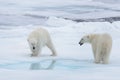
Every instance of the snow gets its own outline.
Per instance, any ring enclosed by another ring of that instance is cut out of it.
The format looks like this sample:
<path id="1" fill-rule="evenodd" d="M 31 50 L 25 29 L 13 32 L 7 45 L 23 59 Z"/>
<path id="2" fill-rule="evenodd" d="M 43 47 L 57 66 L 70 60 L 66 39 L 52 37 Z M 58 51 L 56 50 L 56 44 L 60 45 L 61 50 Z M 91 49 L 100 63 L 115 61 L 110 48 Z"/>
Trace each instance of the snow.
<path id="1" fill-rule="evenodd" d="M 44 49 L 43 47 L 42 55 L 37 57 L 30 57 L 31 52 L 30 52 L 28 44 L 26 38 L 27 40 L 27 35 L 36 27 L 32 26 L 25 27 L 19 26 L 21 27 L 15 27 L 11 29 L 1 29 L 2 34 L 0 34 L 1 35 L 0 42 L 1 46 L 0 47 L 1 48 L 0 53 L 1 51 L 0 58 L 0 79 L 3 80 L 10 80 L 8 79 L 17 80 L 24 80 L 28 79 L 31 80 L 35 79 L 38 80 L 42 79 L 47 80 L 54 80 L 52 79 L 61 80 L 67 80 L 65 79 L 73 80 L 77 79 L 90 80 L 90 79 L 94 80 L 98 79 L 107 80 L 105 79 L 114 80 L 118 80 L 120 79 L 119 75 L 120 73 L 119 68 L 120 70 L 120 65 L 119 58 L 120 60 L 119 53 L 119 47 L 120 49 L 119 38 L 120 34 L 119 33 L 119 26 L 120 22 L 109 23 L 107 22 L 88 22 L 76 23 L 72 21 L 69 21 L 60 19 L 56 20 L 57 18 L 51 18 L 46 21 L 47 26 L 41 26 L 47 29 L 50 33 L 52 37 L 52 39 L 56 47 L 58 53 L 58 57 L 51 57 L 50 55 L 51 53 L 49 49 L 45 47 Z M 93 33 L 104 33 L 104 32 L 108 33 L 112 36 L 113 40 L 113 46 L 110 59 L 110 64 L 105 65 L 103 64 L 95 64 L 94 61 L 92 53 L 91 46 L 88 44 L 86 44 L 81 47 L 78 43 L 81 37 L 86 34 Z M 57 62 L 53 64 L 54 66 L 53 68 L 45 69 L 49 64 L 51 65 L 52 60 Z M 40 66 L 44 67 L 39 69 L 39 65 Z M 39 24 L 37 27 L 41 27 Z M 55 23 L 55 24 L 52 23 L 56 22 Z M 116 27 L 113 26 L 116 25 Z M 115 28 L 118 27 L 117 29 Z"/>
<path id="2" fill-rule="evenodd" d="M 119 7 L 120 1 L 118 0 L 117 0 L 117 4 L 114 0 L 69 0 L 62 1 L 58 0 L 23 0 L 25 1 L 17 0 L 0 0 L 0 11 L 1 9 L 0 15 L 1 19 L 0 20 L 0 80 L 56 80 L 110 80 L 120 80 L 120 60 L 119 52 L 120 46 L 120 29 L 119 24 L 120 26 L 120 21 L 114 21 L 113 23 L 105 22 L 75 22 L 71 20 L 63 19 L 66 18 L 72 18 L 74 19 L 79 18 L 83 18 L 88 19 L 92 18 L 115 17 L 120 16 L 120 5 Z M 90 44 L 83 44 L 85 45 L 81 46 L 78 44 L 82 36 L 83 36 L 92 33 L 108 33 L 112 36 L 113 42 L 113 44 L 110 59 L 110 63 L 108 64 L 95 64 L 94 61 L 92 49 Z M 52 54 L 50 50 L 46 47 L 42 49 L 42 54 L 37 57 L 32 57 L 30 56 L 31 52 L 28 45 L 27 38 L 30 32 L 38 27 L 42 27 L 48 30 L 49 31 L 58 54 L 56 57 L 50 56 Z"/>

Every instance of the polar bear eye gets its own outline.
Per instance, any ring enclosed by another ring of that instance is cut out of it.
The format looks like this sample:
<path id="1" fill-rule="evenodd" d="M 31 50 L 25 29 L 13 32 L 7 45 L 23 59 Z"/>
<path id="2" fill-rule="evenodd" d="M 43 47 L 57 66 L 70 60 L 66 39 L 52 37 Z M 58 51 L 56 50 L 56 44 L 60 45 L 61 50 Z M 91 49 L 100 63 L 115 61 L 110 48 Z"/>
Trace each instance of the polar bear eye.
<path id="1" fill-rule="evenodd" d="M 85 40 L 83 39 L 82 37 L 81 42 Z"/>

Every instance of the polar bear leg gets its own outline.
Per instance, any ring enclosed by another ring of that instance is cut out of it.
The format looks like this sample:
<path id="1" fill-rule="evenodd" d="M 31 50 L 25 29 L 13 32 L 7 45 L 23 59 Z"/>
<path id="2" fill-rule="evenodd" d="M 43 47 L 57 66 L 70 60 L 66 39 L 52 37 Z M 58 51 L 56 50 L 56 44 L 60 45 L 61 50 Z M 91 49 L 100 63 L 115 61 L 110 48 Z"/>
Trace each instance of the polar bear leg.
<path id="1" fill-rule="evenodd" d="M 94 57 L 95 60 L 96 54 L 96 49 L 95 45 L 92 45 L 92 49 Z"/>
<path id="2" fill-rule="evenodd" d="M 96 54 L 95 63 L 100 63 L 100 58 L 99 53 Z"/>
<path id="3" fill-rule="evenodd" d="M 109 56 L 110 50 L 108 49 L 106 49 L 103 54 L 104 54 L 103 57 L 103 61 L 102 59 L 103 63 L 102 61 L 103 64 L 108 64 L 109 62 Z"/>
<path id="4" fill-rule="evenodd" d="M 100 59 L 101 53 L 99 49 L 97 49 L 96 52 L 95 59 L 95 63 L 100 63 L 100 61 L 101 57 Z"/>
<path id="5" fill-rule="evenodd" d="M 101 63 L 105 64 L 108 64 L 109 62 L 109 58 L 106 54 L 103 58 L 103 62 Z"/>
<path id="6" fill-rule="evenodd" d="M 57 56 L 56 51 L 53 44 L 51 40 L 46 44 L 48 48 L 52 51 L 52 56 L 56 56 L 56 54 Z"/>

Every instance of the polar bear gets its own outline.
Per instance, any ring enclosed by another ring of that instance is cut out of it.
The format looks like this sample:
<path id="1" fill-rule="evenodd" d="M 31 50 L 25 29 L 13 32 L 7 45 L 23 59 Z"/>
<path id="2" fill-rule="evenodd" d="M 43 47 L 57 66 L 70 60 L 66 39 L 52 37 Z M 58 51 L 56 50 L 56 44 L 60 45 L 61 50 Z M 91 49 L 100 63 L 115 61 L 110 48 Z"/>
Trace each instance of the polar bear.
<path id="1" fill-rule="evenodd" d="M 101 61 L 104 65 L 105 64 L 109 63 L 109 57 L 112 46 L 112 39 L 110 35 L 106 33 L 102 33 L 104 34 L 93 34 L 87 35 L 83 37 L 82 38 L 79 43 L 81 45 L 83 45 L 83 43 L 90 43 L 92 45 L 92 49 L 94 54 L 95 63 L 101 63 Z"/>
<path id="2" fill-rule="evenodd" d="M 32 31 L 29 35 L 27 40 L 28 40 L 29 45 L 32 52 L 31 56 L 38 56 L 39 52 L 40 54 L 42 49 L 45 45 L 46 46 L 52 51 L 52 55 L 55 56 L 56 56 L 56 51 L 53 44 L 49 33 L 46 29 L 42 28 L 37 28 L 36 30 Z"/>

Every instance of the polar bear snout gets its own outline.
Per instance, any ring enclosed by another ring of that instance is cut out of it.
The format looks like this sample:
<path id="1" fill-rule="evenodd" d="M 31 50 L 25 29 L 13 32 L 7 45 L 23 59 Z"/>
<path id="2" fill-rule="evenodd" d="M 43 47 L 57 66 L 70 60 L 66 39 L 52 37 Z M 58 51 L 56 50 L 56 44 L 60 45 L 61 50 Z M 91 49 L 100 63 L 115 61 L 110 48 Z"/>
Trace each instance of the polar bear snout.
<path id="1" fill-rule="evenodd" d="M 35 49 L 34 45 L 33 47 L 33 51 Z"/>
<path id="2" fill-rule="evenodd" d="M 83 38 L 82 38 L 79 43 L 81 47 L 84 43 L 84 42 Z"/>
<path id="3" fill-rule="evenodd" d="M 84 44 L 81 42 L 79 42 L 80 46 L 82 46 Z"/>

